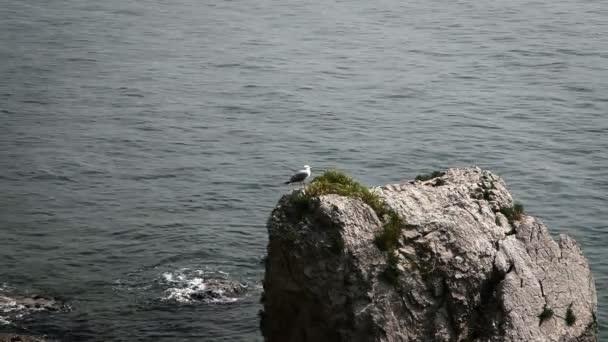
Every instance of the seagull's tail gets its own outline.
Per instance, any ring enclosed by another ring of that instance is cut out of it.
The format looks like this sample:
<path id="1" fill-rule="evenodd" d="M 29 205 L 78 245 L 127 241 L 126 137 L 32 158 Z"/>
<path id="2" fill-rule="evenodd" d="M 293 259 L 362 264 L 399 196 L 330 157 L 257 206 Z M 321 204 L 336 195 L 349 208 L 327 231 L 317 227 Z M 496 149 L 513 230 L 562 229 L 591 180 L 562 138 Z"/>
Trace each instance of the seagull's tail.
<path id="1" fill-rule="evenodd" d="M 291 184 L 291 181 L 287 181 L 285 182 L 283 183 L 285 184 Z"/>

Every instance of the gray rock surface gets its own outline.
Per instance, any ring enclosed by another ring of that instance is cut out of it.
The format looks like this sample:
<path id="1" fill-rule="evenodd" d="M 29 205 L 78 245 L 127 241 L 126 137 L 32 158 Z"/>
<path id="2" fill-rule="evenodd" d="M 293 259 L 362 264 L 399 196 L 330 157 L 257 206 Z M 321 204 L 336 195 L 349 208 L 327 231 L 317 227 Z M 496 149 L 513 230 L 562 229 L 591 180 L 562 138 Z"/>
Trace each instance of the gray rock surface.
<path id="1" fill-rule="evenodd" d="M 510 222 L 499 209 L 513 206 L 513 201 L 502 179 L 478 168 L 449 169 L 444 176 L 427 181 L 390 185 L 374 189 L 406 222 L 399 241 L 397 257 L 401 275 L 397 282 L 388 281 L 382 275 L 387 265 L 387 253 L 379 250 L 374 243 L 375 235 L 382 230 L 382 222 L 371 208 L 357 199 L 333 195 L 320 196 L 312 211 L 304 213 L 292 204 L 289 194 L 280 200 L 268 222 L 269 239 L 263 299 L 264 310 L 261 314 L 261 329 L 268 342 L 327 341 L 596 341 L 597 329 L 595 318 L 597 303 L 594 282 L 587 262 L 576 242 L 564 234 L 555 242 L 542 221 L 527 215 Z M 539 318 L 545 307 L 553 311 L 543 321 Z"/>

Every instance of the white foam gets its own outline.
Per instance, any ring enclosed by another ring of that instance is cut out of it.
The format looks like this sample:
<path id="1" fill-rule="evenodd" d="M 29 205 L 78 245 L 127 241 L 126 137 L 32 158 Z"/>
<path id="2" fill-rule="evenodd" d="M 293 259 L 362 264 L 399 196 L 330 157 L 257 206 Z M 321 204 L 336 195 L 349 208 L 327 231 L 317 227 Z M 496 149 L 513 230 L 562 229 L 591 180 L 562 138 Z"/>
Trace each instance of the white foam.
<path id="1" fill-rule="evenodd" d="M 8 321 L 9 320 L 5 319 L 7 318 L 0 315 L 0 325 L 12 325 L 12 322 Z"/>
<path id="2" fill-rule="evenodd" d="M 181 303 L 191 303 L 200 302 L 208 304 L 221 304 L 234 303 L 240 299 L 234 296 L 233 290 L 227 292 L 220 286 L 224 283 L 231 283 L 225 277 L 229 273 L 221 272 L 208 272 L 201 270 L 180 269 L 174 272 L 165 272 L 161 274 L 161 282 L 168 286 L 165 290 L 162 300 L 171 301 L 175 301 Z M 243 290 L 246 287 L 242 286 Z"/>
<path id="3" fill-rule="evenodd" d="M 12 311 L 12 307 L 16 304 L 16 302 L 8 297 L 3 296 L 1 293 L 9 289 L 8 285 L 6 283 L 2 283 L 1 285 L 0 283 L 0 325 L 11 325 L 12 323 L 4 316 L 2 314 Z"/>
<path id="4" fill-rule="evenodd" d="M 13 323 L 9 321 L 9 317 L 22 318 L 27 308 L 23 305 L 17 303 L 17 301 L 11 298 L 6 296 L 0 295 L 0 314 L 6 314 L 4 315 L 0 315 L 0 324 L 5 325 L 9 325 Z"/>
<path id="5" fill-rule="evenodd" d="M 12 299 L 12 298 L 0 295 L 0 310 L 5 313 L 14 311 L 18 310 L 22 310 L 26 308 L 22 305 L 17 304 L 16 300 Z"/>

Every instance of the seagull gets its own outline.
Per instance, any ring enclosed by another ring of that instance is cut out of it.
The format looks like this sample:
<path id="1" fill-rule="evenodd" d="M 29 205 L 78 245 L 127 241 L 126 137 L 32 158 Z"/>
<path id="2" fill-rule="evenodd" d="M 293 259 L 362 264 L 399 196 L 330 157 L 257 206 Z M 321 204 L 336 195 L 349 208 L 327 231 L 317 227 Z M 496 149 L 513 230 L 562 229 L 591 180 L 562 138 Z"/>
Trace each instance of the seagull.
<path id="1" fill-rule="evenodd" d="M 305 164 L 304 169 L 300 170 L 291 176 L 290 180 L 284 183 L 285 184 L 300 183 L 304 184 L 305 180 L 309 178 L 311 174 L 310 166 Z"/>

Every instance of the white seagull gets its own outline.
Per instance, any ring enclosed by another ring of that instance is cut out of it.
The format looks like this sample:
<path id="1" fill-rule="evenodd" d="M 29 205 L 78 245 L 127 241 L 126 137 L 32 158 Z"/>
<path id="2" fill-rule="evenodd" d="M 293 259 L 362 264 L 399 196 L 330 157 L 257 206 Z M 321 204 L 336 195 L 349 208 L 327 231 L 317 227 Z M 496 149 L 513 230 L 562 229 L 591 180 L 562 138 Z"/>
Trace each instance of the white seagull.
<path id="1" fill-rule="evenodd" d="M 298 183 L 302 183 L 302 185 L 305 181 L 305 180 L 309 178 L 311 174 L 310 166 L 305 164 L 304 169 L 300 170 L 291 176 L 290 180 L 284 183 L 287 184 Z"/>

